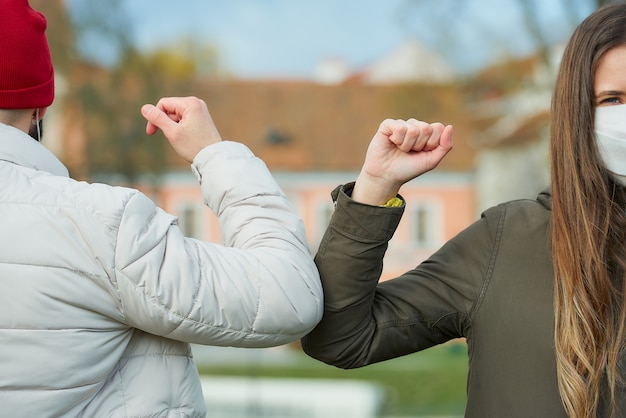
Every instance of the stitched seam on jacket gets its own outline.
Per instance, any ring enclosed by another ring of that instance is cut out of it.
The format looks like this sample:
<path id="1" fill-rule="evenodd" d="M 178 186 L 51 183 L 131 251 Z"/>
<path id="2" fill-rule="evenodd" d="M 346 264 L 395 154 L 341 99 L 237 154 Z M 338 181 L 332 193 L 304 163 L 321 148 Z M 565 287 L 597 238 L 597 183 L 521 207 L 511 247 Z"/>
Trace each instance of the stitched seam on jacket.
<path id="1" fill-rule="evenodd" d="M 119 241 L 120 225 L 125 214 L 127 204 L 132 199 L 128 199 L 124 204 L 123 214 L 120 218 L 119 222 L 120 222 L 117 226 L 117 230 L 115 246 L 116 250 L 114 256 L 114 265 L 117 265 L 116 259 L 117 247 L 117 242 Z M 158 245 L 160 241 L 158 241 L 154 243 L 154 245 L 147 249 L 143 253 L 137 254 L 135 258 L 128 261 L 127 266 L 129 266 L 133 264 L 140 259 L 146 254 L 154 249 Z M 142 230 L 148 228 L 151 224 L 153 219 L 156 217 L 158 210 L 155 208 L 147 219 L 145 224 Z M 136 194 L 130 198 L 137 196 Z"/>
<path id="2" fill-rule="evenodd" d="M 115 280 L 115 287 L 120 293 L 119 304 L 120 302 L 120 312 L 124 318 L 127 323 L 126 314 L 126 309 L 125 309 L 123 297 L 121 296 L 121 292 L 117 283 L 117 273 L 121 273 L 124 278 L 128 281 L 131 281 L 122 271 L 117 268 L 117 250 L 119 239 L 120 229 L 121 223 L 124 218 L 126 208 L 131 199 L 137 195 L 137 193 L 132 193 L 124 201 L 122 205 L 121 215 L 116 226 L 116 232 L 113 253 L 113 273 L 116 275 Z M 150 220 L 157 214 L 155 210 L 151 215 Z M 145 255 L 145 251 L 143 254 L 133 261 L 134 262 L 142 256 Z M 152 250 L 155 247 L 151 247 L 148 251 Z"/>
<path id="3" fill-rule="evenodd" d="M 119 385 L 116 385 L 116 389 L 120 392 L 120 396 L 122 401 L 122 406 L 124 410 L 124 415 L 126 416 L 128 415 L 127 408 L 127 404 L 126 391 L 123 372 L 123 366 L 122 368 L 119 361 L 116 366 L 116 370 L 115 372 L 119 377 Z"/>
<path id="4" fill-rule="evenodd" d="M 255 331 L 237 330 L 225 327 L 198 321 L 192 318 L 183 316 L 179 313 L 172 311 L 166 306 L 155 301 L 139 288 L 136 283 L 132 280 L 122 271 L 117 270 L 117 273 L 120 274 L 123 279 L 130 284 L 133 289 L 145 297 L 146 300 L 154 306 L 178 318 L 182 321 L 186 320 L 201 326 L 213 329 L 222 330 L 226 330 L 233 333 L 243 335 L 244 337 L 250 333 L 261 336 L 274 336 L 278 334 L 274 333 L 260 333 Z M 174 326 L 175 327 L 168 331 L 162 336 L 166 336 L 180 327 L 183 324 L 179 324 Z M 292 336 L 293 335 L 300 335 L 300 333 L 291 333 L 282 332 L 278 335 Z"/>
<path id="5" fill-rule="evenodd" d="M 189 355 L 185 354 L 162 353 L 161 353 L 149 353 L 145 354 L 136 354 L 132 355 L 122 356 L 121 359 L 126 359 L 145 358 L 149 358 L 154 357 L 152 358 L 161 357 L 179 357 L 189 359 L 193 358 L 192 354 Z"/>
<path id="6" fill-rule="evenodd" d="M 189 317 L 199 302 L 200 289 L 204 281 L 204 270 L 205 272 L 203 261 L 200 256 L 200 252 L 197 243 L 193 242 L 192 243 L 197 254 L 197 258 L 199 261 L 199 266 L 200 272 L 199 277 L 197 282 L 196 291 L 192 298 L 192 302 L 190 307 L 188 311 L 183 316 L 184 319 L 189 319 Z M 182 320 L 175 328 L 170 331 L 170 333 L 175 331 L 177 329 L 182 325 Z"/>
<path id="7" fill-rule="evenodd" d="M 92 278 L 100 279 L 104 279 L 108 280 L 108 277 L 105 275 L 100 275 L 96 273 L 92 273 L 81 270 L 68 267 L 64 266 L 58 266 L 46 264 L 36 263 L 25 263 L 2 261 L 0 259 L 0 264 L 21 266 L 28 267 L 35 267 L 55 269 L 69 271 Z"/>
<path id="8" fill-rule="evenodd" d="M 261 284 L 260 275 L 259 276 L 259 280 L 257 280 L 257 298 L 255 310 L 254 319 L 251 325 L 251 333 L 245 335 L 243 341 L 244 341 L 252 334 L 256 334 L 256 324 L 259 317 L 259 312 L 261 304 L 261 291 L 262 287 Z M 257 258 L 257 262 L 259 265 L 259 270 L 258 268 L 259 274 L 261 268 L 268 269 L 260 263 Z"/>
<path id="9" fill-rule="evenodd" d="M 198 418 L 207 416 L 205 415 L 198 415 L 196 412 L 192 415 L 188 415 L 183 413 L 182 409 L 186 409 L 183 405 L 178 407 L 168 408 L 159 411 L 157 415 L 149 414 L 151 415 L 124 415 L 124 418 L 158 418 L 160 417 L 173 418 L 175 417 L 169 414 L 172 412 L 177 412 L 177 417 L 182 418 Z M 163 412 L 167 413 L 166 417 L 162 415 Z"/>
<path id="10" fill-rule="evenodd" d="M 474 317 L 480 308 L 491 281 L 497 258 L 501 240 L 502 238 L 506 213 L 506 205 L 498 205 L 499 215 L 491 257 L 481 288 L 476 301 L 469 314 L 471 320 Z"/>
<path id="11" fill-rule="evenodd" d="M 441 316 L 435 321 L 431 324 L 432 328 L 435 328 L 446 335 L 450 334 L 447 332 L 442 332 L 447 330 L 445 329 L 447 328 L 441 328 L 439 327 L 439 323 L 445 319 L 451 316 L 454 316 L 458 318 L 463 318 L 463 322 L 464 322 L 469 319 L 471 322 L 471 318 L 466 314 L 462 312 L 450 312 Z M 464 333 L 459 331 L 459 335 L 456 337 L 465 337 Z"/>
<path id="12" fill-rule="evenodd" d="M 432 329 L 442 330 L 437 324 L 449 316 L 457 316 L 466 319 L 468 318 L 468 315 L 460 312 L 450 312 L 440 316 L 437 320 L 433 321 L 426 320 L 426 319 L 420 316 L 414 316 L 410 318 L 402 319 L 392 319 L 385 321 L 377 322 L 377 326 L 381 328 L 402 327 L 411 326 L 417 324 L 423 324 Z M 449 332 L 445 332 L 446 336 Z"/>
<path id="13" fill-rule="evenodd" d="M 67 387 L 48 387 L 44 388 L 44 387 L 33 388 L 31 389 L 19 388 L 20 391 L 29 392 L 52 392 L 68 390 L 87 387 L 97 385 L 101 383 L 100 381 L 94 381 L 96 382 L 91 382 L 80 385 L 71 386 Z M 0 392 L 12 392 L 16 389 L 4 389 L 0 388 Z"/>
<path id="14" fill-rule="evenodd" d="M 220 208 L 216 215 L 219 217 L 221 217 L 224 211 L 233 207 L 234 206 L 244 203 L 251 199 L 255 199 L 261 197 L 261 198 L 266 197 L 278 197 L 284 200 L 284 197 L 278 192 L 273 193 L 260 193 L 243 197 L 237 200 L 234 200 L 228 203 L 228 206 L 222 207 L 221 203 L 219 204 Z M 224 200 L 226 199 L 221 199 Z"/>

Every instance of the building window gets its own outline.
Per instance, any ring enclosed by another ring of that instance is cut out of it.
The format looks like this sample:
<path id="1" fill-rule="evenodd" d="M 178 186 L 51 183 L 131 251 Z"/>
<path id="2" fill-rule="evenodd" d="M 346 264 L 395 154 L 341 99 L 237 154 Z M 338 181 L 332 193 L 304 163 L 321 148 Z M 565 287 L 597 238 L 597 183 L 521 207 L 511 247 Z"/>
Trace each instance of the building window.
<path id="1" fill-rule="evenodd" d="M 320 203 L 317 205 L 316 224 L 317 226 L 315 236 L 315 241 L 312 245 L 312 250 L 316 251 L 323 236 L 329 224 L 335 208 L 333 203 L 329 203 L 328 201 L 324 201 L 324 203 Z"/>
<path id="2" fill-rule="evenodd" d="M 202 239 L 202 223 L 201 219 L 203 206 L 199 205 L 196 203 L 183 203 L 179 206 L 178 215 L 178 224 L 184 236 Z"/>
<path id="3" fill-rule="evenodd" d="M 442 234 L 442 227 L 437 204 L 433 202 L 421 202 L 414 206 L 411 212 L 411 219 L 412 223 L 411 234 L 411 239 L 416 247 L 423 248 L 433 248 L 438 245 Z"/>

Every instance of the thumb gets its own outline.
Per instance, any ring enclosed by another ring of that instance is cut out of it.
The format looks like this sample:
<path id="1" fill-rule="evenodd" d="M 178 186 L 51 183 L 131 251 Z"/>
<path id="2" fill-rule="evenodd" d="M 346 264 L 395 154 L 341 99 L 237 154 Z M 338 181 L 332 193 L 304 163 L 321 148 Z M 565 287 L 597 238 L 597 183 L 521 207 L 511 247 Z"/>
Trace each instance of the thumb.
<path id="1" fill-rule="evenodd" d="M 175 122 L 170 119 L 170 117 L 161 110 L 155 106 L 151 104 L 146 104 L 141 107 L 141 113 L 143 117 L 147 120 L 146 131 L 147 135 L 154 135 L 160 128 L 164 133 L 171 128 L 171 125 L 175 125 Z"/>
<path id="2" fill-rule="evenodd" d="M 440 138 L 439 144 L 436 148 L 432 150 L 432 154 L 435 158 L 436 162 L 435 166 L 442 160 L 453 147 L 453 125 L 447 125 L 441 135 Z"/>

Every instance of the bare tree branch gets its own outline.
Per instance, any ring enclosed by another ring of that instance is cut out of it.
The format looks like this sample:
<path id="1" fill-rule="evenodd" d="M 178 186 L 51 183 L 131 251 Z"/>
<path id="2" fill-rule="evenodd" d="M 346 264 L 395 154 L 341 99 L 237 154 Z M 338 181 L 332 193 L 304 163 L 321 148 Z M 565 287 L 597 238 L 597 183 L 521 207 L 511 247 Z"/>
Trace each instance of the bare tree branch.
<path id="1" fill-rule="evenodd" d="M 477 0 L 440 0 L 436 2 L 429 0 L 406 0 L 406 7 L 399 10 L 401 14 L 401 21 L 406 24 L 410 21 L 410 24 L 428 26 L 431 32 L 436 34 L 435 41 L 447 46 L 454 45 L 456 40 L 450 38 L 455 37 L 455 31 L 437 29 L 444 27 L 448 28 L 454 27 L 454 23 L 450 21 L 453 17 L 458 22 L 463 20 L 464 24 L 470 24 L 474 33 L 479 33 L 486 46 L 494 49 L 497 45 L 505 50 L 511 50 L 502 42 L 512 42 L 497 32 L 491 20 L 481 19 L 482 14 L 471 16 L 470 5 L 477 3 Z M 523 25 L 511 29 L 527 37 L 532 43 L 542 61 L 549 65 L 551 58 L 549 51 L 550 43 L 554 41 L 551 33 L 542 21 L 539 10 L 543 0 L 512 0 L 512 3 L 518 6 L 522 17 Z M 573 29 L 583 17 L 581 10 L 585 13 L 616 0 L 561 0 L 560 11 L 563 16 L 563 27 Z M 411 22 L 411 15 L 414 16 Z"/>

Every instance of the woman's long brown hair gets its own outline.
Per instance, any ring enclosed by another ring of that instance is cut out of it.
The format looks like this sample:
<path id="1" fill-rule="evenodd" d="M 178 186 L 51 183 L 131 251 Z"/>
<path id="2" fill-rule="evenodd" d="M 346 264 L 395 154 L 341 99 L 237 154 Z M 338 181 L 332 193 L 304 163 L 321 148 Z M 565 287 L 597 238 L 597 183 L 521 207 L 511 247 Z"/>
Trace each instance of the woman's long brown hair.
<path id="1" fill-rule="evenodd" d="M 559 390 L 566 412 L 572 417 L 596 417 L 601 397 L 605 392 L 613 414 L 616 406 L 615 391 L 617 386 L 623 384 L 617 363 L 624 348 L 625 324 L 624 275 L 626 271 L 625 215 L 626 203 L 623 189 L 613 182 L 600 160 L 594 132 L 594 114 L 595 110 L 594 75 L 600 58 L 611 48 L 626 44 L 626 3 L 604 7 L 590 16 L 577 28 L 564 52 L 552 99 L 550 135 L 551 170 L 553 201 L 551 228 L 551 247 L 554 269 L 555 342 Z"/>

